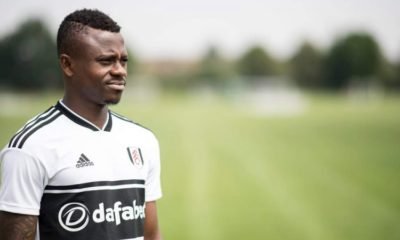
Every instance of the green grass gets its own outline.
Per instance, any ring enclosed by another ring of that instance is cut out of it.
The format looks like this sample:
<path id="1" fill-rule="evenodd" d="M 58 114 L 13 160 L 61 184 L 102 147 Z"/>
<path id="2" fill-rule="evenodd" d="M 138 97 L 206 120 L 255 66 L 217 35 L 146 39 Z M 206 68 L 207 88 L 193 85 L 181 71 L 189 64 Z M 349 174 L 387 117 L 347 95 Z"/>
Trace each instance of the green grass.
<path id="1" fill-rule="evenodd" d="M 349 101 L 346 97 L 335 95 L 312 95 L 308 97 L 310 105 L 304 114 L 286 117 L 255 116 L 250 111 L 223 99 L 212 98 L 207 101 L 192 97 L 169 95 L 150 102 L 143 102 L 126 95 L 122 104 L 115 107 L 116 111 L 152 129 L 158 137 L 161 145 L 162 163 L 162 176 L 164 197 L 158 202 L 160 222 L 165 239 L 184 240 L 223 239 L 275 239 L 284 240 L 357 239 L 361 240 L 376 239 L 400 239 L 400 97 L 388 97 L 365 103 Z M 41 112 L 57 99 L 48 95 L 39 97 L 18 98 L 18 102 L 0 103 L 1 109 L 10 109 L 6 104 L 14 103 L 24 111 L 19 115 L 7 114 L 0 110 L 0 144 L 4 145 L 13 132 L 34 113 Z"/>

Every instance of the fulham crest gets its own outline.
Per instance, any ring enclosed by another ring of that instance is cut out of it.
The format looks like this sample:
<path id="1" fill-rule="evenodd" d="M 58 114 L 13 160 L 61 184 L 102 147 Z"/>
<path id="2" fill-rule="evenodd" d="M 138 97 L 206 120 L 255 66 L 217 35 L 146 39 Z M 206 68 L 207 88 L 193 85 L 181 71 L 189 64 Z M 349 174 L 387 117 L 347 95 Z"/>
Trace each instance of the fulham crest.
<path id="1" fill-rule="evenodd" d="M 140 148 L 136 147 L 128 147 L 127 149 L 129 157 L 134 166 L 138 168 L 142 168 L 144 163 L 143 164 L 143 159 L 142 154 Z"/>

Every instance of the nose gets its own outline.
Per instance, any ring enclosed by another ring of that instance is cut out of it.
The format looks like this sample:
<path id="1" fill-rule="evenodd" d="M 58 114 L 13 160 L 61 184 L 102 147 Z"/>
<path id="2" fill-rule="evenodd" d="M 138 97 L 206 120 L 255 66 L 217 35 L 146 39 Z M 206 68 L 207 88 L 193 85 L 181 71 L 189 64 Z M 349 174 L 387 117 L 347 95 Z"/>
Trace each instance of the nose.
<path id="1" fill-rule="evenodd" d="M 116 61 L 111 70 L 111 73 L 112 75 L 126 77 L 127 75 L 127 67 L 125 62 L 117 61 Z"/>

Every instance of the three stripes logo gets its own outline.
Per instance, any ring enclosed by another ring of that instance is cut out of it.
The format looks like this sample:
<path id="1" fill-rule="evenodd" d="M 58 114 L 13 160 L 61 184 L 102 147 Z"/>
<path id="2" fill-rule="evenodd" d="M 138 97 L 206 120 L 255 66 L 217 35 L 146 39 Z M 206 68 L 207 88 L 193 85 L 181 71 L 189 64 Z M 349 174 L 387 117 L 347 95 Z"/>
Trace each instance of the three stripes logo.
<path id="1" fill-rule="evenodd" d="M 94 166 L 94 163 L 91 161 L 82 153 L 80 156 L 78 162 L 77 160 L 76 168 L 78 168 L 90 166 Z"/>

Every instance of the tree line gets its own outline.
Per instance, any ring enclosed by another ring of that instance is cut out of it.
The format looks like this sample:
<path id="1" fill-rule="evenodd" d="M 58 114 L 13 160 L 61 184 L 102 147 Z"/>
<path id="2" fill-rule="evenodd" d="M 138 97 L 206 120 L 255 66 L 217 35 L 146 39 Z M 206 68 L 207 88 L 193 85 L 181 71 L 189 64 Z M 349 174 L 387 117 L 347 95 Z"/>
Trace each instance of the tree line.
<path id="1" fill-rule="evenodd" d="M 289 59 L 281 60 L 274 57 L 262 46 L 251 46 L 240 56 L 236 60 L 223 57 L 217 47 L 210 47 L 201 58 L 188 65 L 184 65 L 166 72 L 155 69 L 148 72 L 139 59 L 135 59 L 133 52 L 129 51 L 130 60 L 128 69 L 131 75 L 151 75 L 163 86 L 167 87 L 182 88 L 203 85 L 215 87 L 225 87 L 230 85 L 235 79 L 250 84 L 254 82 L 266 81 L 271 78 L 284 76 L 300 87 L 310 89 L 320 89 L 339 90 L 347 87 L 354 83 L 363 84 L 378 84 L 390 90 L 400 90 L 400 61 L 391 62 L 384 56 L 378 43 L 372 35 L 366 32 L 353 32 L 337 39 L 328 49 L 320 50 L 309 42 L 304 42 Z M 62 86 L 61 75 L 58 65 L 55 42 L 50 33 L 41 20 L 37 19 L 32 19 L 22 24 L 14 33 L 0 39 L 0 88 L 26 90 L 58 89 Z"/>

